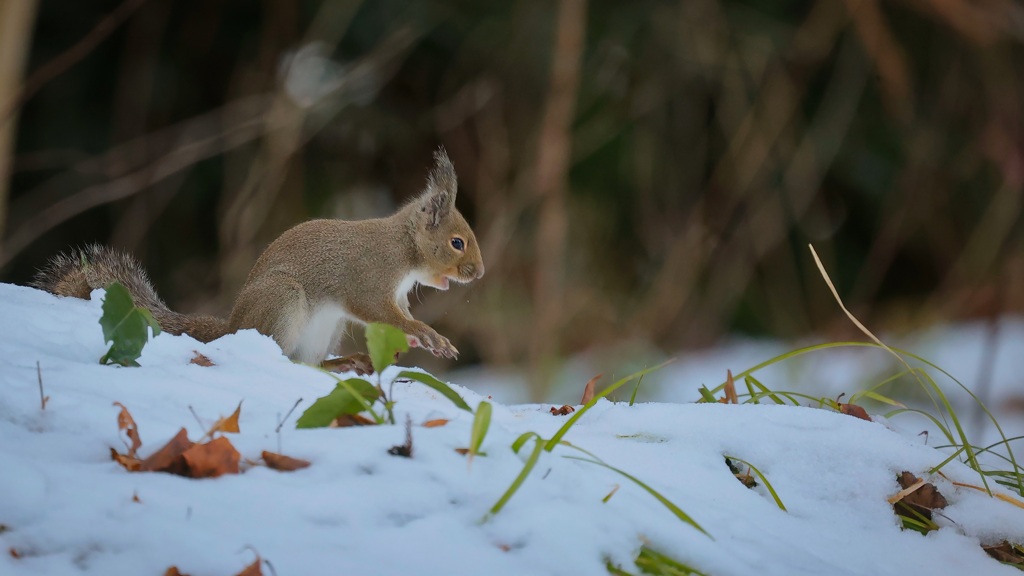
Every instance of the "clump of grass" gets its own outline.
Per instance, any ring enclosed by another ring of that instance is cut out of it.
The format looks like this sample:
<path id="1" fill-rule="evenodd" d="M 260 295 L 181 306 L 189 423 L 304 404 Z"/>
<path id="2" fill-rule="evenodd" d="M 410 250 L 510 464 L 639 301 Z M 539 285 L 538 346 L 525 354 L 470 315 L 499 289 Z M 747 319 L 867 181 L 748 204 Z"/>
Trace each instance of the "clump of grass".
<path id="1" fill-rule="evenodd" d="M 673 559 L 645 545 L 641 548 L 634 562 L 640 573 L 661 576 L 706 576 L 706 574 L 688 565 Z M 606 565 L 608 572 L 614 576 L 634 576 L 634 574 L 614 565 L 609 561 Z"/>
<path id="2" fill-rule="evenodd" d="M 577 411 L 573 415 L 550 439 L 545 439 L 535 432 L 527 432 L 519 436 L 510 447 L 517 455 L 528 442 L 533 441 L 533 447 L 524 464 L 523 468 L 499 499 L 491 508 L 481 521 L 486 522 L 501 511 L 519 489 L 534 469 L 544 451 L 551 451 L 560 444 L 582 452 L 588 457 L 568 456 L 563 457 L 602 466 L 619 474 L 630 480 L 650 494 L 674 514 L 678 519 L 711 537 L 700 525 L 682 510 L 659 492 L 631 474 L 608 464 L 593 454 L 573 445 L 562 439 L 579 419 L 602 398 L 607 396 L 630 381 L 637 379 L 668 364 L 665 362 L 657 366 L 636 372 L 617 381 L 601 392 L 595 395 Z"/>
<path id="3" fill-rule="evenodd" d="M 954 449 L 949 456 L 929 470 L 930 475 L 936 473 L 954 460 L 959 460 L 977 473 L 986 493 L 992 495 L 988 478 L 1024 496 L 1024 470 L 1016 459 L 1011 442 L 1022 438 L 1008 439 L 995 416 L 971 390 L 951 374 L 934 363 L 916 354 L 886 345 L 848 311 L 812 248 L 812 253 L 826 282 L 843 312 L 872 341 L 868 342 L 831 342 L 802 347 L 771 358 L 737 374 L 735 379 L 742 379 L 748 391 L 738 395 L 742 403 L 759 403 L 767 399 L 777 404 L 800 405 L 805 402 L 811 406 L 839 410 L 839 401 L 796 392 L 772 390 L 756 379 L 753 375 L 766 368 L 806 354 L 823 352 L 840 348 L 873 348 L 882 350 L 895 358 L 905 369 L 852 396 L 851 403 L 864 397 L 895 407 L 883 416 L 890 418 L 906 413 L 915 414 L 929 420 L 941 433 L 947 443 L 939 448 Z M 1001 440 L 987 447 L 979 448 L 969 441 L 960 418 L 942 387 L 935 380 L 933 373 L 945 377 L 969 396 L 980 408 L 998 432 Z M 909 378 L 922 390 L 932 405 L 933 413 L 916 408 L 909 407 L 877 391 L 882 386 L 903 381 Z M 1007 469 L 991 469 L 982 465 L 978 458 L 981 453 L 988 453 L 1006 463 Z M 725 389 L 726 381 L 709 390 L 701 388 L 702 401 L 715 401 L 715 395 Z M 997 447 L 1006 453 L 997 452 Z"/>

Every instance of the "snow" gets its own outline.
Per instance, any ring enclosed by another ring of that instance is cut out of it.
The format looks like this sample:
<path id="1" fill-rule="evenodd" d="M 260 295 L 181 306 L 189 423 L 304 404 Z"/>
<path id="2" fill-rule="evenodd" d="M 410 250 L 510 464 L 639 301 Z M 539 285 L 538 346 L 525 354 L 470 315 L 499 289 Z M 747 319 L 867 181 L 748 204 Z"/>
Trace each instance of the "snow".
<path id="1" fill-rule="evenodd" d="M 0 573 L 4 576 L 83 574 L 161 574 L 172 565 L 192 575 L 235 575 L 259 554 L 280 574 L 606 574 L 606 561 L 638 573 L 632 561 L 643 544 L 709 574 L 1018 574 L 985 555 L 978 542 L 1024 541 L 1024 509 L 948 481 L 979 484 L 978 474 L 955 462 L 929 478 L 951 503 L 935 520 L 942 528 L 926 536 L 902 530 L 885 499 L 900 490 L 894 478 L 901 469 L 922 476 L 950 454 L 925 445 L 923 438 L 890 423 L 867 422 L 825 410 L 794 406 L 600 402 L 580 418 L 564 439 L 650 485 L 696 520 L 711 537 L 684 523 L 638 485 L 604 467 L 568 458 L 584 454 L 564 445 L 543 454 L 533 472 L 500 513 L 484 521 L 486 513 L 519 474 L 533 442 L 516 454 L 509 447 L 525 431 L 550 438 L 569 416 L 551 416 L 548 405 L 504 405 L 495 397 L 493 421 L 480 456 L 469 463 L 454 450 L 468 445 L 472 416 L 419 383 L 395 383 L 397 417 L 412 416 L 413 458 L 391 457 L 387 449 L 404 441 L 404 426 L 294 430 L 296 414 L 335 387 L 332 377 L 288 361 L 271 339 L 247 330 L 204 345 L 186 336 L 159 335 L 146 346 L 138 368 L 103 367 L 96 361 L 106 350 L 98 323 L 100 302 L 55 297 L 29 288 L 0 284 L 0 526 Z M 239 474 L 198 481 L 160 473 L 129 473 L 110 459 L 110 447 L 124 449 L 117 429 L 115 400 L 127 406 L 138 424 L 146 456 L 185 426 L 193 440 L 242 401 L 240 434 L 227 435 L 244 457 L 255 461 L 264 449 L 312 461 L 310 468 L 283 473 L 257 466 Z M 723 454 L 751 461 L 767 476 L 788 510 L 780 510 L 763 486 L 750 491 L 734 479 L 724 463 Z M 663 373 L 661 383 L 689 402 L 702 382 L 686 377 L 687 359 Z M 452 386 L 474 407 L 486 398 L 473 390 L 494 390 L 491 383 L 466 379 Z M 847 362 L 832 366 L 853 382 L 859 365 Z M 278 421 L 300 397 L 303 402 L 277 435 Z M 212 368 L 188 363 L 196 350 L 213 360 Z M 40 409 L 37 362 L 49 402 Z M 423 421 L 448 418 L 446 426 L 425 429 Z M 736 360 L 721 357 L 719 375 Z M 382 376 L 387 383 L 398 371 L 391 368 Z M 402 359 L 415 363 L 417 351 Z"/>

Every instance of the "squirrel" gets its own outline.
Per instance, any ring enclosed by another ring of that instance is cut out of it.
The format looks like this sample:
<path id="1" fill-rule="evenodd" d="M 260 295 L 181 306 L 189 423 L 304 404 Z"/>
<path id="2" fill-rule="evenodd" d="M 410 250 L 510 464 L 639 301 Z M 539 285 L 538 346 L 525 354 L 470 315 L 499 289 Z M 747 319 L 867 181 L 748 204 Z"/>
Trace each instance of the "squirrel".
<path id="1" fill-rule="evenodd" d="M 57 295 L 89 299 L 91 291 L 119 281 L 131 294 L 136 304 L 149 310 L 166 333 L 187 334 L 205 343 L 241 329 L 252 328 L 273 338 L 291 360 L 316 365 L 337 349 L 348 322 L 389 324 L 403 330 L 411 347 L 422 347 L 439 357 L 456 358 L 458 351 L 449 340 L 410 314 L 408 294 L 417 284 L 447 291 L 451 282 L 468 283 L 483 276 L 485 269 L 475 234 L 455 205 L 458 178 L 444 148 L 438 149 L 424 191 L 389 217 L 355 221 L 322 218 L 301 223 L 284 232 L 266 248 L 251 270 L 228 319 L 174 312 L 160 299 L 141 265 L 131 255 L 97 244 L 55 256 L 30 284 Z"/>

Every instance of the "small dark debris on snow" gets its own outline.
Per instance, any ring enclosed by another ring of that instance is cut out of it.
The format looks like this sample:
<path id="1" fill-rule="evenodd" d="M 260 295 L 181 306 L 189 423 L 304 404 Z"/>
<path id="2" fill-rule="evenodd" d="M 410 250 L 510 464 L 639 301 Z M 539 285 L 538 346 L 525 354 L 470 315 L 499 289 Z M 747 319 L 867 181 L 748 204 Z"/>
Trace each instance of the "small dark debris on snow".
<path id="1" fill-rule="evenodd" d="M 387 451 L 391 455 L 411 458 L 413 454 L 412 427 L 411 417 L 407 414 L 406 417 L 406 440 L 404 444 L 393 446 Z"/>
<path id="2" fill-rule="evenodd" d="M 751 475 L 750 470 L 744 471 L 742 467 L 726 456 L 725 461 L 730 470 L 737 479 L 747 488 L 752 489 L 758 485 L 752 474 Z"/>
<path id="3" fill-rule="evenodd" d="M 562 415 L 567 415 L 575 411 L 574 407 L 568 405 L 564 405 L 559 408 L 552 406 L 550 409 L 550 413 L 557 416 Z"/>

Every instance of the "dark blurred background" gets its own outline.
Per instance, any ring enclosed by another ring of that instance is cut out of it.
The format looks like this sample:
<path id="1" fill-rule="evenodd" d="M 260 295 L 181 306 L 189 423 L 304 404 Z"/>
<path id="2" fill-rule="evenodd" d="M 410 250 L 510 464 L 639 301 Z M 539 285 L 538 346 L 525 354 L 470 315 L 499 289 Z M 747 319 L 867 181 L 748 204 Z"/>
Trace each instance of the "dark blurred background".
<path id="1" fill-rule="evenodd" d="M 422 188 L 435 147 L 445 145 L 461 178 L 458 205 L 477 231 L 488 272 L 482 281 L 441 294 L 425 289 L 413 313 L 450 337 L 463 353 L 459 362 L 530 369 L 536 399 L 543 396 L 547 373 L 567 356 L 633 342 L 671 353 L 710 344 L 734 333 L 790 338 L 813 332 L 836 336 L 849 329 L 807 252 L 813 242 L 850 308 L 873 327 L 897 332 L 944 320 L 993 317 L 1024 310 L 1024 238 L 1021 219 L 1024 175 L 1024 4 L 1010 0 L 796 1 L 376 0 L 363 2 L 263 0 L 0 0 L 0 281 L 25 283 L 46 259 L 67 247 L 95 241 L 130 250 L 146 265 L 163 297 L 176 309 L 225 314 L 261 249 L 287 227 L 314 216 L 363 218 L 387 214 Z"/>

